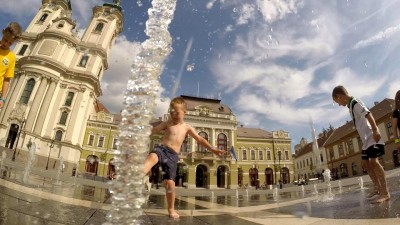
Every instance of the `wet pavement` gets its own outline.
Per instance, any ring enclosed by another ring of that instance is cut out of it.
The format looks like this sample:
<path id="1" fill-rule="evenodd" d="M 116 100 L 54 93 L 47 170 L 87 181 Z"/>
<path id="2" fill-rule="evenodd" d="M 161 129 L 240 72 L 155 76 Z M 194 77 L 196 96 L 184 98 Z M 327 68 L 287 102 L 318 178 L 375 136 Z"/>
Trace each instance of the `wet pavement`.
<path id="1" fill-rule="evenodd" d="M 214 190 L 200 189 L 187 189 L 177 188 L 175 208 L 182 217 L 178 220 L 170 219 L 166 213 L 166 201 L 163 188 L 151 190 L 147 203 L 144 207 L 144 214 L 140 219 L 143 225 L 160 224 L 219 224 L 242 225 L 265 224 L 381 224 L 400 224 L 400 168 L 386 172 L 391 196 L 390 200 L 380 204 L 373 204 L 373 199 L 367 199 L 368 188 L 371 184 L 367 176 L 346 179 L 331 182 L 331 193 L 325 183 L 317 183 L 304 186 L 286 186 L 280 190 L 232 190 L 218 189 Z M 23 184 L 19 175 L 0 178 L 0 224 L 21 225 L 27 224 L 50 225 L 72 224 L 99 225 L 105 222 L 106 215 L 111 206 L 108 192 L 104 184 L 93 183 L 96 187 L 86 185 L 86 181 L 78 182 L 66 178 L 61 182 L 35 175 L 31 176 L 29 184 Z"/>

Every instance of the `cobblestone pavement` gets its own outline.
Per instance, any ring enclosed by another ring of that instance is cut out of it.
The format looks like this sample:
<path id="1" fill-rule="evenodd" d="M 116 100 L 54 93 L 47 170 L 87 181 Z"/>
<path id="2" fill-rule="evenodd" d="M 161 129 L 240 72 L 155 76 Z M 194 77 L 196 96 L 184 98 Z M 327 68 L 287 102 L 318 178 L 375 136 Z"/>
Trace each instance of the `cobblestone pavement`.
<path id="1" fill-rule="evenodd" d="M 178 221 L 167 217 L 166 204 L 164 189 L 152 189 L 147 203 L 144 207 L 144 215 L 140 218 L 145 225 L 156 224 L 219 224 L 241 225 L 266 224 L 341 224 L 400 224 L 400 168 L 386 172 L 391 195 L 391 199 L 381 204 L 373 204 L 373 199 L 367 199 L 368 189 L 371 185 L 367 176 L 346 179 L 331 182 L 332 188 L 331 194 L 325 183 L 317 183 L 304 186 L 287 186 L 279 190 L 234 190 L 218 189 L 214 190 L 177 188 L 177 194 L 175 206 L 181 217 Z M 18 176 L 11 176 L 0 179 L 0 224 L 15 225 L 33 224 L 44 225 L 79 224 L 92 225 L 99 225 L 105 222 L 105 217 L 111 206 L 108 192 L 103 186 L 95 187 L 70 181 L 56 182 L 32 175 L 30 185 L 22 184 Z M 366 187 L 361 187 L 359 183 L 364 183 Z"/>

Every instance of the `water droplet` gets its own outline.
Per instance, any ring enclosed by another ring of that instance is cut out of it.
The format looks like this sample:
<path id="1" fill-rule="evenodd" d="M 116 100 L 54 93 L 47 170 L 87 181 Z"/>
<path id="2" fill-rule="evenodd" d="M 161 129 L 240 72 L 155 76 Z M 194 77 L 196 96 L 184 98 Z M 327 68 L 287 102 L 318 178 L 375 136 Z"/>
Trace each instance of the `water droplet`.
<path id="1" fill-rule="evenodd" d="M 144 6 L 142 5 L 144 4 L 140 1 L 142 0 L 137 0 L 136 4 L 140 7 Z"/>
<path id="2" fill-rule="evenodd" d="M 233 8 L 233 12 L 235 12 L 236 14 L 237 10 L 236 8 L 235 8 Z"/>
<path id="3" fill-rule="evenodd" d="M 193 72 L 194 68 L 195 64 L 193 63 L 188 65 L 187 66 L 187 71 L 191 72 L 192 70 Z"/>

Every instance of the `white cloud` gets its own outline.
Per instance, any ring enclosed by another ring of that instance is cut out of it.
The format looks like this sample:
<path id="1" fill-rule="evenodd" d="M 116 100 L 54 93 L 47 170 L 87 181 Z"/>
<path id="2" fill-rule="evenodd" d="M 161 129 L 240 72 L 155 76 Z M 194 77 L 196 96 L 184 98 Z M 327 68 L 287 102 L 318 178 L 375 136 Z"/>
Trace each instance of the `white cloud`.
<path id="1" fill-rule="evenodd" d="M 135 42 L 131 42 L 127 40 L 125 36 L 121 36 L 117 38 L 115 43 L 112 47 L 108 62 L 109 68 L 105 73 L 101 82 L 102 92 L 103 90 L 103 96 L 99 98 L 104 105 L 112 112 L 118 112 L 122 109 L 123 105 L 122 104 L 124 92 L 127 86 L 127 82 L 131 75 L 130 69 L 136 55 L 140 50 L 140 44 Z"/>
<path id="2" fill-rule="evenodd" d="M 240 10 L 239 11 L 239 17 L 237 20 L 237 25 L 243 25 L 248 23 L 250 19 L 251 20 L 254 20 L 254 13 L 256 10 L 255 5 L 247 4 L 243 4 Z"/>
<path id="3" fill-rule="evenodd" d="M 362 48 L 367 46 L 372 45 L 385 40 L 389 38 L 393 35 L 399 32 L 400 28 L 400 25 L 396 25 L 398 26 L 390 27 L 388 28 L 383 31 L 381 31 L 376 34 L 368 39 L 362 40 L 356 43 L 354 47 L 355 49 Z"/>
<path id="4" fill-rule="evenodd" d="M 302 2 L 299 0 L 267 0 L 269 1 L 263 0 L 256 0 L 257 4 L 261 13 L 262 13 L 263 17 L 268 23 L 272 23 L 279 19 L 283 18 L 289 14 L 298 12 L 297 11 L 298 4 Z"/>
<path id="5" fill-rule="evenodd" d="M 367 78 L 369 79 L 362 79 L 362 75 L 358 74 L 354 71 L 349 68 L 343 68 L 338 70 L 331 80 L 322 81 L 319 87 L 322 90 L 331 94 L 333 88 L 338 85 L 342 85 L 348 90 L 349 94 L 353 95 L 358 98 L 362 98 L 374 95 L 382 86 L 386 84 L 387 80 L 387 77 L 383 75 L 379 75 L 372 77 Z"/>

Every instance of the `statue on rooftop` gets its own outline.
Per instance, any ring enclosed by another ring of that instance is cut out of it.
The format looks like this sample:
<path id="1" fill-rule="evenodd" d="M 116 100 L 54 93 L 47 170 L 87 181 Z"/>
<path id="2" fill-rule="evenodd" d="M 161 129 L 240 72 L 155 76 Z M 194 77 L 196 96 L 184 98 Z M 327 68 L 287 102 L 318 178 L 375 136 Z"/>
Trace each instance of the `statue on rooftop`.
<path id="1" fill-rule="evenodd" d="M 113 3 L 118 6 L 121 6 L 121 0 L 113 0 Z"/>

